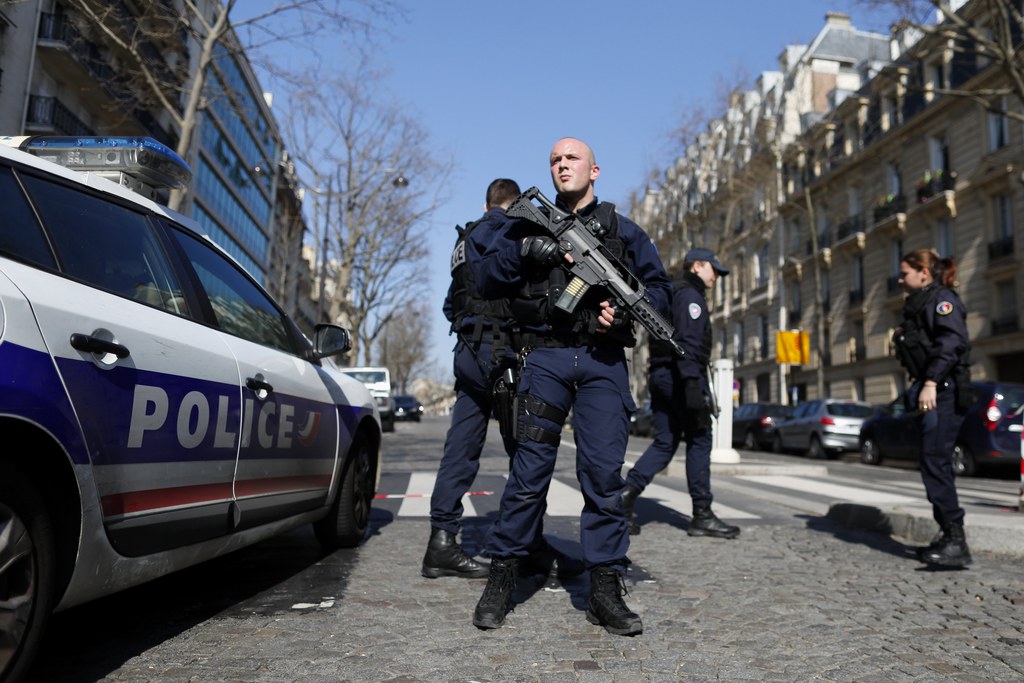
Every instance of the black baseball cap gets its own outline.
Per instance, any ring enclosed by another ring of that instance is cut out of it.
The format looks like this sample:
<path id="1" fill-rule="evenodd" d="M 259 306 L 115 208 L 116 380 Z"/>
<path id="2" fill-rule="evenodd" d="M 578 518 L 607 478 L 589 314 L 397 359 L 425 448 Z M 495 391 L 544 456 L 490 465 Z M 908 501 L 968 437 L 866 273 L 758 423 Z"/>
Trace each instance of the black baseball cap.
<path id="1" fill-rule="evenodd" d="M 718 274 L 723 276 L 729 274 L 730 270 L 722 265 L 718 260 L 714 253 L 710 249 L 702 248 L 694 248 L 689 250 L 685 256 L 684 260 L 692 262 L 695 261 L 705 261 L 711 264 L 713 268 Z"/>

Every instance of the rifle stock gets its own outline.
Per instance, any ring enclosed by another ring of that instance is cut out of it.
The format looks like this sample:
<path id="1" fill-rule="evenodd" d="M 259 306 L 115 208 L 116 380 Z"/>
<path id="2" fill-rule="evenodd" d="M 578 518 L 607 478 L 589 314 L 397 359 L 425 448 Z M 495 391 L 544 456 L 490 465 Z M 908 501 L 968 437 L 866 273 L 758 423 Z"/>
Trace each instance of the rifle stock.
<path id="1" fill-rule="evenodd" d="M 683 348 L 671 338 L 675 329 L 658 311 L 646 296 L 646 287 L 628 268 L 607 249 L 596 235 L 594 229 L 583 223 L 578 216 L 560 209 L 551 202 L 534 186 L 516 198 L 506 211 L 506 215 L 527 220 L 543 228 L 555 239 L 559 241 L 562 252 L 572 255 L 572 263 L 562 264 L 573 276 L 555 305 L 569 314 L 574 310 L 590 287 L 600 284 L 609 290 L 617 306 L 622 305 L 655 338 L 669 344 L 678 356 L 683 356 Z"/>

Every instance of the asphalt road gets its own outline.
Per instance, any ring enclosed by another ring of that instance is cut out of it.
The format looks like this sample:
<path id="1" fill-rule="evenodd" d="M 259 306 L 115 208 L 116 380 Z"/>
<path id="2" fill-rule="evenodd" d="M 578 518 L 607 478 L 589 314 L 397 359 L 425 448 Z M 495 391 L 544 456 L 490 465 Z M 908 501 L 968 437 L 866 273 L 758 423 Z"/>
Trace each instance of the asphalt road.
<path id="1" fill-rule="evenodd" d="M 717 469 L 713 479 L 718 514 L 744 528 L 735 541 L 689 537 L 685 480 L 672 474 L 658 478 L 636 508 L 644 530 L 632 540 L 627 602 L 644 618 L 645 633 L 635 638 L 612 636 L 583 618 L 588 582 L 586 576 L 560 583 L 525 577 L 516 588 L 515 607 L 503 629 L 483 633 L 471 625 L 471 615 L 485 580 L 422 579 L 418 572 L 429 530 L 425 509 L 447 422 L 441 417 L 399 424 L 395 433 L 385 435 L 383 477 L 368 537 L 359 548 L 322 555 L 309 528 L 55 616 L 32 680 L 59 682 L 126 681 L 403 681 L 808 681 L 1019 681 L 1024 679 L 1024 555 L 978 549 L 969 571 L 928 571 L 915 561 L 906 539 L 843 527 L 825 514 L 837 495 L 883 501 L 921 498 L 917 473 L 909 468 L 870 468 L 851 462 L 814 463 L 798 457 L 743 453 L 745 468 Z M 579 552 L 573 449 L 566 440 L 560 455 L 545 528 L 550 541 L 568 554 Z M 464 541 L 469 550 L 479 549 L 496 508 L 507 463 L 496 440 L 489 441 L 465 520 Z M 961 488 L 994 509 L 1005 509 L 1016 500 L 1018 482 L 1008 479 L 961 481 Z M 647 441 L 633 440 L 628 457 L 637 457 Z"/>

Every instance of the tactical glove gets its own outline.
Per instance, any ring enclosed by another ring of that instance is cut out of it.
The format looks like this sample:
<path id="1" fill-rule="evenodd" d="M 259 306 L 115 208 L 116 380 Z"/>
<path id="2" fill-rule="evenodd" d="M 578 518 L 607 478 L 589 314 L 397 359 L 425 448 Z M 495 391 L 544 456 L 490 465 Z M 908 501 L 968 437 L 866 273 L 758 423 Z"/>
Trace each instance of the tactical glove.
<path id="1" fill-rule="evenodd" d="M 523 258 L 529 259 L 535 263 L 542 266 L 552 266 L 558 264 L 564 257 L 557 241 L 550 237 L 544 236 L 532 236 L 523 238 L 521 243 L 520 254 Z"/>

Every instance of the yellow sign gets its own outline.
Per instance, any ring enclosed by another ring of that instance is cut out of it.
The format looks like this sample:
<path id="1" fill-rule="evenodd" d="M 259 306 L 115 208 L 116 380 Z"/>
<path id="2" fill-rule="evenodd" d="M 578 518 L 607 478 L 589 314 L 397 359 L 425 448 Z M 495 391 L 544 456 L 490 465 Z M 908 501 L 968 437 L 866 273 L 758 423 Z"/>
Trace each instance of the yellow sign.
<path id="1" fill-rule="evenodd" d="M 776 335 L 777 363 L 804 364 L 809 363 L 809 333 L 800 331 L 778 331 Z"/>

